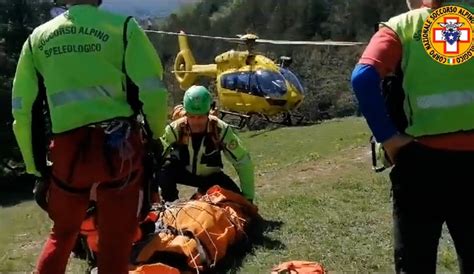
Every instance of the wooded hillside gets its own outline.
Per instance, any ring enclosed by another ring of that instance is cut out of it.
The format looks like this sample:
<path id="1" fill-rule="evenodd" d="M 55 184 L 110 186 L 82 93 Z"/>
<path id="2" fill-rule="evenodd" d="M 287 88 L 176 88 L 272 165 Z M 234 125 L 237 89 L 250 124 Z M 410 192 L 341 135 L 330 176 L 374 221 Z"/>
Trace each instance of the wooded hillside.
<path id="1" fill-rule="evenodd" d="M 161 30 L 176 31 L 183 30 L 188 33 L 234 37 L 245 32 L 252 32 L 265 39 L 306 40 L 321 40 L 368 41 L 373 33 L 375 24 L 408 9 L 404 1 L 382 0 L 377 1 L 367 0 L 204 0 L 195 5 L 189 5 L 153 27 Z M 364 47 L 360 46 L 354 47 L 277 46 L 259 45 L 256 50 L 276 60 L 282 55 L 290 56 L 294 59 L 291 68 L 301 79 L 306 90 L 306 99 L 301 110 L 310 120 L 319 120 L 321 112 L 326 112 L 331 118 L 355 114 L 357 110 L 355 99 L 350 89 L 349 81 L 351 72 Z M 12 159 L 21 161 L 11 128 L 11 84 L 21 46 L 33 28 L 49 19 L 50 4 L 37 0 L 0 1 L 0 137 L 2 141 L 0 156 L 2 166 Z M 171 66 L 178 48 L 176 36 L 149 35 L 156 46 L 166 66 L 166 83 L 173 96 L 170 104 L 178 103 L 181 99 L 182 95 L 171 72 Z M 225 42 L 200 39 L 189 39 L 198 63 L 212 63 L 215 56 L 236 46 Z M 0 176 L 7 177 L 16 175 L 7 168 L 0 167 Z"/>

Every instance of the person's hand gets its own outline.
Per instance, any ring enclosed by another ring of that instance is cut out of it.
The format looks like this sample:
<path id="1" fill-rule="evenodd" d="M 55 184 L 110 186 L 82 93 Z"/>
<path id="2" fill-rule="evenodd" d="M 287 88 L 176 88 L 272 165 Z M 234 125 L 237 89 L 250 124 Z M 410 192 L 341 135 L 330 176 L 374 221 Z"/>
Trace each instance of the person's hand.
<path id="1" fill-rule="evenodd" d="M 395 164 L 395 160 L 398 153 L 401 148 L 414 140 L 413 138 L 407 135 L 403 134 L 398 134 L 393 136 L 387 140 L 382 144 L 384 148 L 384 149 L 388 156 L 390 161 L 394 164 Z"/>

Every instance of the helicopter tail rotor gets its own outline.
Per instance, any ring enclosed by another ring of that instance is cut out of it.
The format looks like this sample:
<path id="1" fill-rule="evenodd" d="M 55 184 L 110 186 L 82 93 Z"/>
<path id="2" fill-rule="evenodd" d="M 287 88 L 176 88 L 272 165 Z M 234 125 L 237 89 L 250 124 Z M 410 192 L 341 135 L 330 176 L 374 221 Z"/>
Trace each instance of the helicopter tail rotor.
<path id="1" fill-rule="evenodd" d="M 187 37 L 184 35 L 180 35 L 178 39 L 179 41 L 179 45 L 180 51 L 176 57 L 174 64 L 174 70 L 175 76 L 182 90 L 184 90 L 190 87 L 196 81 L 197 75 L 191 72 L 194 64 L 196 64 L 195 59 L 190 49 Z M 185 32 L 180 32 L 183 34 Z"/>

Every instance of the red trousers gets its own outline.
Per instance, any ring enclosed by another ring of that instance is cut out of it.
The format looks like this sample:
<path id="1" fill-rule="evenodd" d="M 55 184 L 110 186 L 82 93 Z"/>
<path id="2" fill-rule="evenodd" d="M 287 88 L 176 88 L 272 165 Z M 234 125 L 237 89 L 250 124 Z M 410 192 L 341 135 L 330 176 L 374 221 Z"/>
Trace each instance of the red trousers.
<path id="1" fill-rule="evenodd" d="M 88 189 L 98 182 L 97 193 L 97 219 L 99 234 L 98 272 L 104 274 L 121 274 L 128 273 L 128 267 L 133 237 L 138 224 L 139 198 L 143 180 L 143 147 L 141 138 L 138 132 L 132 133 L 128 139 L 130 145 L 127 153 L 129 157 L 127 161 L 123 162 L 123 151 L 106 149 L 104 143 L 105 135 L 101 129 L 95 128 L 83 128 L 54 137 L 50 150 L 50 159 L 53 163 L 52 173 L 54 178 L 49 189 L 48 204 L 48 214 L 54 223 L 52 231 L 43 248 L 37 264 L 37 272 L 41 274 L 61 274 L 65 272 L 69 257 L 74 246 L 88 207 L 90 199 L 90 193 L 86 191 L 79 193 L 70 192 L 56 183 L 58 179 L 69 188 L 80 189 Z M 115 187 L 124 182 L 129 182 L 123 187 Z"/>

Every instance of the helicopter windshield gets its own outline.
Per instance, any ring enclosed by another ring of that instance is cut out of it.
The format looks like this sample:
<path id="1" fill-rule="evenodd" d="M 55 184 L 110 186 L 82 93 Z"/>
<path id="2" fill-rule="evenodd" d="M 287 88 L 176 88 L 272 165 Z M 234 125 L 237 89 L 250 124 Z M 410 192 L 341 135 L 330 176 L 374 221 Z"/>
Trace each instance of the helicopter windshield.
<path id="1" fill-rule="evenodd" d="M 258 71 L 246 72 L 232 73 L 221 76 L 221 86 L 227 89 L 240 91 L 244 91 L 254 95 L 260 96 L 275 97 L 282 97 L 287 91 L 285 79 L 280 73 L 274 71 L 264 70 L 256 70 Z"/>
<path id="2" fill-rule="evenodd" d="M 281 73 L 287 81 L 288 81 L 302 94 L 304 94 L 304 90 L 303 86 L 299 80 L 294 73 L 289 70 L 285 68 L 280 68 L 280 71 Z"/>

